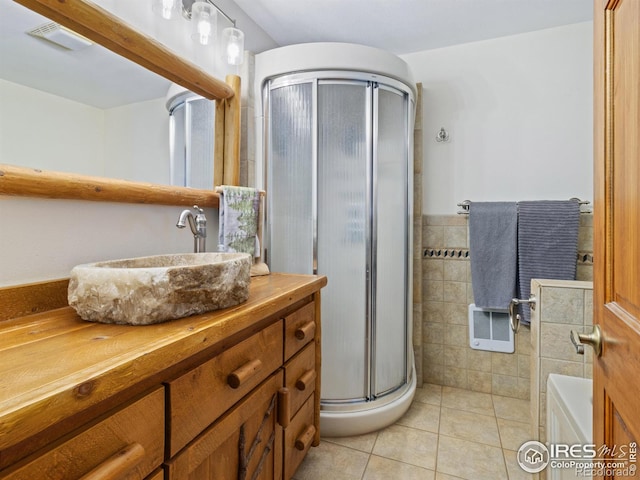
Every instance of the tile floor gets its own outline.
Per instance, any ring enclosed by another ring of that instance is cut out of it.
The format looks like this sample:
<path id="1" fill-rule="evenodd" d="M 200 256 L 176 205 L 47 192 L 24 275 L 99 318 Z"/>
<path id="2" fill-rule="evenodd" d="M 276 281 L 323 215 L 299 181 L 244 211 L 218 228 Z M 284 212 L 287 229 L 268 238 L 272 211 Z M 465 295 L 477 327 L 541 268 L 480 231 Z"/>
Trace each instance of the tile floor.
<path id="1" fill-rule="evenodd" d="M 530 480 L 532 476 L 522 471 L 516 462 L 516 452 L 522 443 L 530 439 L 529 402 L 522 400 L 448 387 L 426 385 L 418 390 L 413 403 L 408 412 L 396 423 L 378 432 L 347 438 L 323 438 L 319 446 L 311 449 L 296 473 L 294 480 L 460 480 Z"/>

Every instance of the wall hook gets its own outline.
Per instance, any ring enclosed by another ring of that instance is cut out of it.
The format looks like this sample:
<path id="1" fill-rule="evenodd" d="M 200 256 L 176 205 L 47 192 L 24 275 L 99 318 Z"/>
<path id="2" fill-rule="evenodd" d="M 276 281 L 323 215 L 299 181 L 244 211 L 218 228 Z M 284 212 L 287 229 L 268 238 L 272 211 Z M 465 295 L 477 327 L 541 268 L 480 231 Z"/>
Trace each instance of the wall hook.
<path id="1" fill-rule="evenodd" d="M 450 137 L 449 138 L 449 134 L 444 128 L 443 126 L 439 131 L 436 136 L 436 141 L 440 143 L 443 142 L 448 142 Z"/>

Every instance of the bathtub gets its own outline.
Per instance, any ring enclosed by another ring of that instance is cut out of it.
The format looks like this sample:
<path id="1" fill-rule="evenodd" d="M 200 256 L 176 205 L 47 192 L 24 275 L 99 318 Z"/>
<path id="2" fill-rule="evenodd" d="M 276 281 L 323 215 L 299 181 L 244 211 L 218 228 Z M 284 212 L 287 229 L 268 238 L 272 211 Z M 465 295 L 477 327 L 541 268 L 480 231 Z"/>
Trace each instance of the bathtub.
<path id="1" fill-rule="evenodd" d="M 548 443 L 554 445 L 562 444 L 575 445 L 593 444 L 592 429 L 592 413 L 593 409 L 592 394 L 592 380 L 576 377 L 554 374 L 549 374 L 547 382 L 547 413 L 546 426 Z M 577 479 L 575 468 L 555 468 L 547 467 L 547 480 L 573 480 Z M 580 476 L 580 478 L 591 478 L 591 476 Z M 575 461 L 584 461 L 579 458 Z"/>

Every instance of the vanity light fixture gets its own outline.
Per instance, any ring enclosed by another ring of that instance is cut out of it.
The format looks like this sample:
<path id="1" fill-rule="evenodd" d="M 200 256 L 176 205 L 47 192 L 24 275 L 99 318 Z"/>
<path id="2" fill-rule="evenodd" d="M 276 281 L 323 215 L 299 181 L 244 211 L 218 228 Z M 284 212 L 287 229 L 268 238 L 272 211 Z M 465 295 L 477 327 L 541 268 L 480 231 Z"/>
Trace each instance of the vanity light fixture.
<path id="1" fill-rule="evenodd" d="M 243 63 L 244 51 L 244 33 L 240 30 L 234 27 L 224 28 L 222 34 L 223 44 L 225 47 L 227 62 L 231 65 L 239 65 Z"/>
<path id="2" fill-rule="evenodd" d="M 178 18 L 179 12 L 180 12 L 181 0 L 152 0 L 152 9 L 157 15 L 166 20 L 172 20 Z"/>
<path id="3" fill-rule="evenodd" d="M 159 17 L 170 20 L 178 16 L 174 14 L 181 9 L 184 19 L 192 21 L 191 36 L 197 43 L 206 46 L 213 44 L 217 35 L 217 15 L 221 14 L 233 26 L 222 30 L 222 45 L 225 53 L 224 57 L 229 65 L 239 65 L 243 63 L 244 55 L 244 33 L 236 27 L 236 21 L 230 17 L 211 0 L 152 0 L 152 9 Z"/>
<path id="4" fill-rule="evenodd" d="M 191 11 L 192 33 L 192 38 L 201 45 L 208 45 L 212 43 L 212 39 L 215 38 L 217 29 L 217 12 L 213 5 L 205 1 L 196 1 L 192 6 Z"/>

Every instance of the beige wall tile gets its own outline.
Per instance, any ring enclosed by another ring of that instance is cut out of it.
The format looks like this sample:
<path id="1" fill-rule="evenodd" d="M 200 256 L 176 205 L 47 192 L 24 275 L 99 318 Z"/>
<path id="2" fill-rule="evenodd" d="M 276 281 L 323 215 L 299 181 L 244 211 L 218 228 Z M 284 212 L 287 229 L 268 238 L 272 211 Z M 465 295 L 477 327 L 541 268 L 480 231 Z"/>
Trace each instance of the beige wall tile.
<path id="1" fill-rule="evenodd" d="M 444 344 L 444 332 L 445 326 L 439 323 L 425 322 L 423 325 L 423 338 L 425 344 Z M 426 349 L 425 352 L 426 355 Z"/>
<path id="2" fill-rule="evenodd" d="M 530 378 L 531 369 L 530 360 L 530 355 L 518 355 L 518 377 L 526 379 Z"/>
<path id="3" fill-rule="evenodd" d="M 543 290 L 542 296 L 539 307 L 543 313 L 541 319 L 545 322 L 573 324 L 583 324 L 584 302 L 584 296 L 583 289 L 575 288 L 548 287 Z"/>
<path id="4" fill-rule="evenodd" d="M 468 370 L 468 386 L 469 390 L 476 392 L 491 393 L 492 389 L 492 374 L 490 373 L 470 370 Z"/>
<path id="5" fill-rule="evenodd" d="M 443 246 L 447 248 L 467 248 L 468 246 L 467 236 L 468 230 L 466 226 L 444 226 L 444 242 Z"/>
<path id="6" fill-rule="evenodd" d="M 444 260 L 431 258 L 427 258 L 422 261 L 422 267 L 423 281 L 440 281 L 444 280 Z"/>
<path id="7" fill-rule="evenodd" d="M 491 356 L 492 360 L 492 373 L 496 374 L 512 376 L 518 376 L 518 359 L 516 354 L 500 353 L 496 352 L 492 352 Z"/>
<path id="8" fill-rule="evenodd" d="M 465 347 L 461 347 L 451 346 L 448 345 L 443 347 L 443 351 L 444 363 L 445 367 L 451 366 L 461 368 L 467 368 L 467 350 L 470 350 Z"/>
<path id="9" fill-rule="evenodd" d="M 422 237 L 422 243 L 423 247 L 427 247 L 438 248 L 445 246 L 444 239 L 444 227 L 440 225 L 431 225 L 423 222 Z"/>
<path id="10" fill-rule="evenodd" d="M 443 301 L 443 296 L 444 286 L 442 281 L 437 281 L 423 280 L 423 299 L 426 301 Z"/>
<path id="11" fill-rule="evenodd" d="M 549 373 L 555 373 L 565 375 L 581 377 L 584 372 L 583 362 L 575 362 L 560 360 L 545 358 L 541 358 L 540 363 L 540 388 L 541 392 L 546 392 L 546 384 Z"/>
<path id="12" fill-rule="evenodd" d="M 576 280 L 583 281 L 593 281 L 593 265 L 577 265 Z"/>
<path id="13" fill-rule="evenodd" d="M 593 325 L 593 289 L 585 289 L 584 294 L 584 325 Z"/>
<path id="14" fill-rule="evenodd" d="M 570 340 L 570 334 L 571 330 L 576 330 L 582 334 L 582 326 L 561 324 L 549 323 L 543 322 L 540 326 L 540 353 L 541 357 L 579 362 L 583 362 L 583 356 L 577 354 L 575 349 Z"/>
<path id="15" fill-rule="evenodd" d="M 440 385 L 443 385 L 444 381 L 444 365 L 438 365 L 430 364 L 425 361 L 423 365 L 423 376 L 424 382 L 427 382 Z"/>
<path id="16" fill-rule="evenodd" d="M 468 325 L 461 325 L 445 324 L 445 332 L 444 341 L 445 345 L 460 346 L 469 346 Z"/>
<path id="17" fill-rule="evenodd" d="M 425 301 L 423 305 L 423 320 L 438 323 L 444 323 L 443 310 L 444 312 L 444 303 L 442 302 Z"/>
<path id="18" fill-rule="evenodd" d="M 464 325 L 468 325 L 468 307 L 466 304 L 448 303 L 444 303 L 443 312 L 443 318 L 445 323 L 451 324 Z"/>
<path id="19" fill-rule="evenodd" d="M 427 364 L 438 365 L 444 365 L 444 346 L 441 344 L 426 343 L 423 348 L 423 358 Z"/>
<path id="20" fill-rule="evenodd" d="M 453 387 L 464 389 L 467 389 L 468 387 L 467 369 L 463 368 L 459 368 L 450 366 L 445 366 L 444 368 L 443 385 Z"/>
<path id="21" fill-rule="evenodd" d="M 467 290 L 467 286 L 466 282 L 443 281 L 443 301 L 446 302 L 460 304 L 466 304 Z"/>
<path id="22" fill-rule="evenodd" d="M 492 393 L 496 395 L 518 398 L 518 376 L 512 376 L 496 374 L 494 373 L 492 376 Z"/>
<path id="23" fill-rule="evenodd" d="M 466 267 L 467 267 L 465 260 L 444 260 L 444 281 L 465 282 L 467 281 L 466 275 L 467 275 Z"/>
<path id="24" fill-rule="evenodd" d="M 491 373 L 492 369 L 492 352 L 480 350 L 477 350 L 469 348 L 467 355 L 468 363 L 468 368 L 472 371 L 479 371 L 487 373 Z"/>

